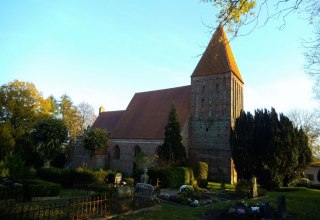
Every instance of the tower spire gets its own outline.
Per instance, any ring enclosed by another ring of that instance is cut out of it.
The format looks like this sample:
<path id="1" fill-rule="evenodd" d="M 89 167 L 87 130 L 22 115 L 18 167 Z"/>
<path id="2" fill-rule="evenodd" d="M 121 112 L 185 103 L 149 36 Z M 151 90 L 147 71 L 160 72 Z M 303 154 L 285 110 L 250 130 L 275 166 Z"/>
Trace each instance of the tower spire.
<path id="1" fill-rule="evenodd" d="M 242 77 L 235 61 L 228 39 L 224 30 L 221 23 L 216 30 L 206 49 L 196 67 L 191 77 L 206 76 L 216 74 L 229 72 L 233 72 L 241 82 L 243 82 Z"/>

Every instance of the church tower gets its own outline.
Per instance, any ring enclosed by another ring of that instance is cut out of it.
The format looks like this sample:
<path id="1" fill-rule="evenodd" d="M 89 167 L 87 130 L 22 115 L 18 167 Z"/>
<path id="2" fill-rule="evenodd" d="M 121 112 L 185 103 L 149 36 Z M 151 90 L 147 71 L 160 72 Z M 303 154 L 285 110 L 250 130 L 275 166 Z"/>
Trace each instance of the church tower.
<path id="1" fill-rule="evenodd" d="M 191 162 L 203 161 L 208 163 L 209 167 L 209 179 L 231 183 L 236 182 L 237 177 L 231 156 L 230 139 L 231 129 L 234 124 L 235 120 L 240 114 L 240 112 L 243 108 L 243 81 L 239 70 L 234 59 L 226 34 L 220 24 L 191 76 L 191 108 L 189 126 L 189 142 L 188 157 Z"/>

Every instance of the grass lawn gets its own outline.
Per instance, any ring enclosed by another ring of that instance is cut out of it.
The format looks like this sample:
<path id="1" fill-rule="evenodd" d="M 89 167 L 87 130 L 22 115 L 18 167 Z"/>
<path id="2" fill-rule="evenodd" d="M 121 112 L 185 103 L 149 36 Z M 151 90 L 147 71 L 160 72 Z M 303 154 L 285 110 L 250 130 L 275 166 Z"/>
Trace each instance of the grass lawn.
<path id="1" fill-rule="evenodd" d="M 280 195 L 285 195 L 287 207 L 287 211 L 297 217 L 297 219 L 319 219 L 320 214 L 320 210 L 319 206 L 320 202 L 320 190 L 316 190 L 303 188 L 296 188 L 295 191 L 284 192 L 287 190 L 280 191 L 276 191 L 268 192 L 266 196 L 262 198 L 256 199 L 250 199 L 245 201 L 248 203 L 257 203 L 263 201 L 267 201 L 271 202 L 274 207 L 277 208 L 277 197 Z M 152 219 L 167 219 L 165 220 L 174 219 L 202 219 L 202 215 L 207 212 L 218 212 L 226 209 L 237 201 L 228 202 L 223 202 L 215 203 L 209 206 L 197 208 L 184 207 L 180 206 L 176 206 L 163 203 L 160 204 L 160 209 L 153 211 L 147 211 L 136 214 L 129 215 L 116 218 L 117 219 L 139 219 L 143 220 Z M 212 182 L 211 186 L 214 188 L 214 184 Z"/>

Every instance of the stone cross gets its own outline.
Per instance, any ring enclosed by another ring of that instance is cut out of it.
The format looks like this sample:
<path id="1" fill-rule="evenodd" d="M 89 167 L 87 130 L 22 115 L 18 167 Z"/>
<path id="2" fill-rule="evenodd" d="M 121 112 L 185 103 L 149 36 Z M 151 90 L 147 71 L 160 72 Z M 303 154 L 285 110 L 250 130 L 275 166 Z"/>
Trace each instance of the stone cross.
<path id="1" fill-rule="evenodd" d="M 146 168 L 144 168 L 144 173 L 141 175 L 140 180 L 141 183 L 148 183 L 149 179 L 149 176 L 147 175 L 148 169 Z"/>

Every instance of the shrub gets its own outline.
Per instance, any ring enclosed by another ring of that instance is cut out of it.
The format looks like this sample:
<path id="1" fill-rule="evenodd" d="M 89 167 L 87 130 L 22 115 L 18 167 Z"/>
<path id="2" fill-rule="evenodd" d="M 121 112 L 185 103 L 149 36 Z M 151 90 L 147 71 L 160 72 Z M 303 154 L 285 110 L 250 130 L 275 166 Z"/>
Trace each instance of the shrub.
<path id="1" fill-rule="evenodd" d="M 200 162 L 202 161 L 198 162 L 197 167 L 197 178 L 200 179 L 207 179 L 208 175 L 208 164 L 204 162 Z"/>
<path id="2" fill-rule="evenodd" d="M 134 179 L 132 178 L 125 178 L 124 180 L 127 184 L 129 186 L 134 186 Z"/>
<path id="3" fill-rule="evenodd" d="M 92 171 L 88 169 L 84 168 L 69 169 L 65 169 L 55 168 L 50 167 L 48 168 L 42 168 L 38 170 L 37 175 L 39 178 L 45 180 L 53 182 L 58 183 L 65 187 L 71 187 L 76 183 L 104 183 L 107 175 L 107 172 L 102 170 L 96 171 Z"/>
<path id="4" fill-rule="evenodd" d="M 206 188 L 208 185 L 208 180 L 204 179 L 198 179 L 198 181 L 197 182 L 199 187 L 202 188 Z"/>
<path id="5" fill-rule="evenodd" d="M 34 180 L 26 180 L 23 182 L 24 188 L 24 192 L 27 197 L 27 198 L 36 197 L 41 197 L 58 196 L 61 190 L 61 188 L 60 184 L 58 184 L 42 180 L 36 179 Z"/>
<path id="6" fill-rule="evenodd" d="M 237 184 L 235 188 L 235 192 L 240 196 L 245 198 L 249 198 L 250 196 L 251 189 L 251 185 L 250 181 L 249 181 L 245 179 L 241 179 Z"/>
<path id="7" fill-rule="evenodd" d="M 100 171 L 92 171 L 93 177 L 94 177 L 93 180 L 95 183 L 104 183 L 107 175 L 107 172 L 103 170 L 98 170 Z"/>
<path id="8" fill-rule="evenodd" d="M 191 168 L 181 167 L 174 167 L 170 168 L 165 168 L 160 170 L 160 177 L 162 182 L 162 186 L 176 188 L 186 184 L 192 184 L 192 183 L 194 179 L 193 172 Z"/>
<path id="9" fill-rule="evenodd" d="M 296 186 L 299 187 L 308 187 L 306 188 L 310 187 L 310 180 L 306 178 L 299 178 L 296 182 Z"/>

